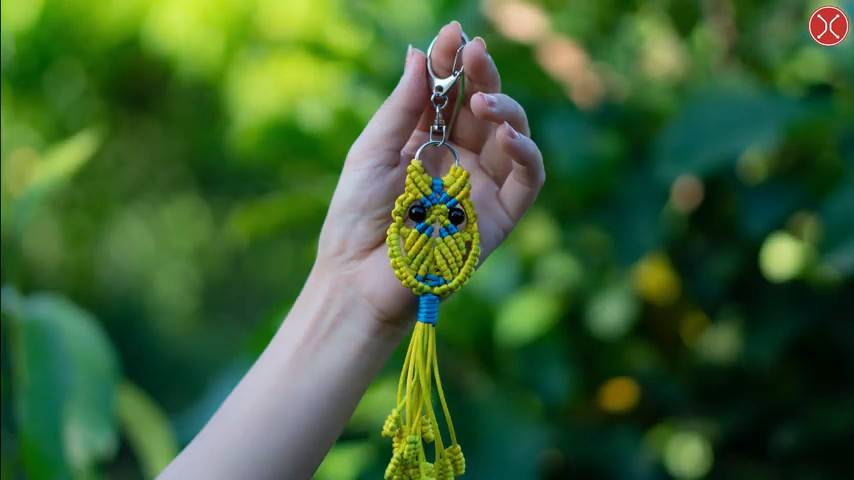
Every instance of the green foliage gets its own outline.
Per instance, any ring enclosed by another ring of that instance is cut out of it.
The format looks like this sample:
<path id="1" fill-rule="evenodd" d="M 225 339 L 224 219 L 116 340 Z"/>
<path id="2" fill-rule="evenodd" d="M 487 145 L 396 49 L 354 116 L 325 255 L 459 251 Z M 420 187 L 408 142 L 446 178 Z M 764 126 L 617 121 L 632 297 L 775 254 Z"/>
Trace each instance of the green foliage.
<path id="1" fill-rule="evenodd" d="M 544 289 L 529 289 L 516 292 L 504 302 L 500 307 L 495 326 L 495 340 L 498 345 L 512 347 L 518 347 L 531 342 L 543 335 L 558 321 L 560 306 L 557 298 Z"/>
<path id="2" fill-rule="evenodd" d="M 448 2 L 221 0 L 141 1 L 2 1 L 0 64 L 2 342 L 2 476 L 12 478 L 151 478 L 202 425 L 276 329 L 311 266 L 319 227 L 348 147 L 398 79 L 407 44 L 425 47 L 439 26 L 454 17 L 485 40 L 502 73 L 502 88 L 524 105 L 546 162 L 547 182 L 535 207 L 462 292 L 443 304 L 439 348 L 446 386 L 473 478 L 847 478 L 854 406 L 854 331 L 850 319 L 854 306 L 854 40 L 827 49 L 813 44 L 804 29 L 813 5 L 794 2 L 604 2 L 490 1 Z M 379 478 L 388 458 L 378 433 L 400 358 L 394 358 L 371 387 L 341 439 L 318 473 L 318 478 Z"/>
<path id="3" fill-rule="evenodd" d="M 146 478 L 154 478 L 177 454 L 178 448 L 168 419 L 148 395 L 137 386 L 129 382 L 124 382 L 119 385 L 116 393 L 117 399 L 117 413 L 128 442 L 138 458 L 143 473 Z"/>
<path id="4" fill-rule="evenodd" d="M 97 462 L 111 458 L 118 446 L 115 428 L 115 391 L 119 371 L 115 351 L 93 317 L 61 297 L 45 294 L 21 298 L 15 290 L 8 288 L 3 291 L 3 309 L 9 320 L 6 327 L 10 335 L 12 376 L 14 384 L 14 403 L 23 465 L 28 474 L 38 478 L 54 478 L 64 476 L 70 472 L 80 478 L 92 476 Z"/>

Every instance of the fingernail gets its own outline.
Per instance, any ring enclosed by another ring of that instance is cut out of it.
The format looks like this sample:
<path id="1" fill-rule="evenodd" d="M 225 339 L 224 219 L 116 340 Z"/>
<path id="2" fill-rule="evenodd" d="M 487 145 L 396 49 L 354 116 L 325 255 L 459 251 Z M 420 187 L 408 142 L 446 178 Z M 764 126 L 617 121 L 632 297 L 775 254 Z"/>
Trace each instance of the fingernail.
<path id="1" fill-rule="evenodd" d="M 505 120 L 504 124 L 507 130 L 506 129 L 508 136 L 512 139 L 517 139 L 519 135 L 517 131 L 506 121 Z"/>
<path id="2" fill-rule="evenodd" d="M 459 21 L 455 20 L 453 20 L 447 24 L 451 26 L 455 25 L 460 28 L 461 32 L 462 31 L 462 27 Z"/>
<path id="3" fill-rule="evenodd" d="M 484 100 L 486 104 L 490 109 L 494 109 L 495 108 L 497 104 L 497 100 L 494 95 L 483 93 L 481 91 L 480 95 Z"/>
<path id="4" fill-rule="evenodd" d="M 473 40 L 480 43 L 484 49 L 485 51 L 487 48 L 487 46 L 485 41 L 482 37 L 478 36 L 476 36 Z"/>

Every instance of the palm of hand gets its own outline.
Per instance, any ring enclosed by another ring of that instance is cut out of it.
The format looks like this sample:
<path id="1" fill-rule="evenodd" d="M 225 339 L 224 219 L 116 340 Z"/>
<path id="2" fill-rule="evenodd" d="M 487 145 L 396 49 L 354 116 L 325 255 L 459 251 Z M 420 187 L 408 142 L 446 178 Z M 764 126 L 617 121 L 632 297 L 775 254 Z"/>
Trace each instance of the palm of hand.
<path id="1" fill-rule="evenodd" d="M 408 55 L 404 74 L 398 86 L 368 125 L 350 151 L 330 207 L 321 235 L 316 267 L 338 278 L 338 285 L 355 293 L 355 298 L 371 308 L 381 321 L 399 322 L 415 298 L 395 277 L 390 266 L 385 239 L 394 202 L 404 189 L 405 170 L 415 151 L 426 139 L 433 111 L 428 105 L 429 94 L 424 55 L 413 49 Z M 500 244 L 536 197 L 544 179 L 542 159 L 536 145 L 527 137 L 528 127 L 524 111 L 517 103 L 505 95 L 495 94 L 501 89 L 498 73 L 481 40 L 477 39 L 467 45 L 463 52 L 467 88 L 473 90 L 461 108 L 452 133 L 451 142 L 459 152 L 461 165 L 470 172 L 472 188 L 471 198 L 478 215 L 478 226 L 481 237 L 481 262 Z M 437 70 L 448 69 L 459 40 L 459 24 L 454 22 L 441 29 L 433 56 Z M 421 158 L 434 176 L 447 171 L 448 159 L 440 168 L 439 150 L 432 150 Z"/>

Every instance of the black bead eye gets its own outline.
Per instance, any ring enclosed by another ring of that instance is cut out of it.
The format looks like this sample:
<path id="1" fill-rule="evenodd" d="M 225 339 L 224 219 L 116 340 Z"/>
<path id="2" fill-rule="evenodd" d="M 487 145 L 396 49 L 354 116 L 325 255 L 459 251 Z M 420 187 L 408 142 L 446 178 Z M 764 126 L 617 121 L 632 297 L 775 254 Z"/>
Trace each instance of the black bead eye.
<path id="1" fill-rule="evenodd" d="M 426 218 L 427 212 L 423 205 L 416 203 L 411 206 L 409 210 L 408 215 L 410 219 L 417 223 L 423 222 Z"/>
<path id="2" fill-rule="evenodd" d="M 448 213 L 448 217 L 450 221 L 453 225 L 458 226 L 464 222 L 465 222 L 466 218 L 465 212 L 461 208 L 457 207 L 452 207 Z"/>

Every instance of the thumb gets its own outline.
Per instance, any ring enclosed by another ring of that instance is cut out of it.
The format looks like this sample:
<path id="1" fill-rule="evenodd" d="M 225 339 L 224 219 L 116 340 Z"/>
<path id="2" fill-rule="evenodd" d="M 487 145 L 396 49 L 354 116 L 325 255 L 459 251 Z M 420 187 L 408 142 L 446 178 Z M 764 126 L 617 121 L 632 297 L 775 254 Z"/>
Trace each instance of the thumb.
<path id="1" fill-rule="evenodd" d="M 403 75 L 395 89 L 376 112 L 350 150 L 349 161 L 360 163 L 368 161 L 385 162 L 387 158 L 389 164 L 396 164 L 400 159 L 400 152 L 414 131 L 424 110 L 429 92 L 426 79 L 426 58 L 423 52 L 410 45 L 406 56 Z M 379 151 L 392 155 L 378 155 Z"/>

